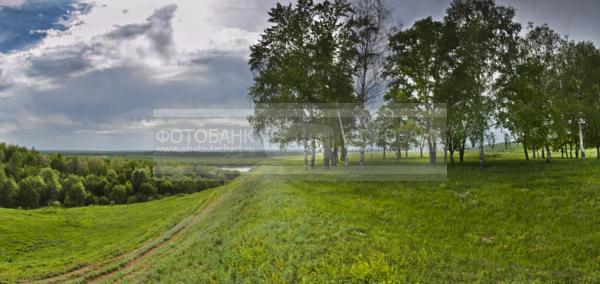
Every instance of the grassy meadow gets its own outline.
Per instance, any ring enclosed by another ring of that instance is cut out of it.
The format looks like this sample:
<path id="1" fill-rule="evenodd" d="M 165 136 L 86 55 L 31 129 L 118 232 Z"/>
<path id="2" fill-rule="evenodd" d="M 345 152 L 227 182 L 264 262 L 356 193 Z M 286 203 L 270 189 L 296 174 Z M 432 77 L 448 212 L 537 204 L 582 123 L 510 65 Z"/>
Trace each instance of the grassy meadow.
<path id="1" fill-rule="evenodd" d="M 216 191 L 209 190 L 189 195 L 175 196 L 151 202 L 126 205 L 102 206 L 94 206 L 79 208 L 45 208 L 33 210 L 6 209 L 0 208 L 0 282 L 43 278 L 73 270 L 83 266 L 121 256 L 160 236 L 197 210 L 213 197 Z"/>
<path id="2" fill-rule="evenodd" d="M 65 209 L 43 209 L 30 211 L 0 210 L 0 279 L 8 282 L 64 272 L 79 265 L 94 263 L 134 249 L 173 226 L 186 215 L 199 217 L 165 245 L 157 247 L 152 253 L 120 266 L 88 278 L 64 278 L 68 280 L 96 279 L 100 282 L 219 283 L 230 282 L 308 283 L 497 282 L 557 282 L 594 283 L 600 280 L 600 161 L 593 158 L 583 161 L 556 158 L 550 165 L 539 159 L 526 163 L 519 153 L 490 152 L 487 168 L 480 169 L 475 153 L 468 153 L 466 163 L 449 165 L 447 179 L 435 181 L 403 181 L 392 182 L 370 181 L 309 181 L 292 176 L 260 174 L 260 166 L 226 186 L 186 196 L 130 205 Z M 207 197 L 219 195 L 219 202 L 207 202 Z M 213 203 L 211 210 L 192 212 Z M 367 155 L 367 163 L 374 163 L 378 158 Z"/>

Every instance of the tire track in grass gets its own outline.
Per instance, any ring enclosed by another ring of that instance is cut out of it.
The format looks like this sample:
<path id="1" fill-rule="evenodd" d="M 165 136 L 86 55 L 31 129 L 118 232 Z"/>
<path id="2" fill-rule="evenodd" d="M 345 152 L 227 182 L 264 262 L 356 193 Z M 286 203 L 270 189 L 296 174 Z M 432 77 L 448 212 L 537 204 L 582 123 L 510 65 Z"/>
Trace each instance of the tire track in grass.
<path id="1" fill-rule="evenodd" d="M 249 176 L 246 174 L 231 182 L 230 184 L 217 189 L 201 203 L 195 211 L 176 225 L 157 238 L 147 242 L 137 249 L 103 261 L 79 267 L 64 273 L 43 278 L 21 281 L 21 283 L 50 283 L 77 282 L 100 283 L 126 271 L 154 255 L 156 251 L 165 245 L 176 240 L 185 231 L 191 226 L 196 223 L 216 206 L 234 189 L 238 187 Z"/>
<path id="2" fill-rule="evenodd" d="M 117 278 L 125 276 L 131 272 L 135 272 L 135 268 L 147 261 L 157 254 L 160 250 L 164 246 L 177 241 L 183 234 L 186 231 L 201 220 L 219 205 L 230 193 L 241 185 L 248 175 L 245 175 L 233 183 L 227 188 L 223 188 L 225 191 L 197 212 L 186 219 L 181 227 L 168 238 L 163 239 L 160 243 L 157 244 L 135 258 L 119 266 L 112 270 L 89 277 L 85 279 L 88 283 L 97 283 L 112 282 Z"/>

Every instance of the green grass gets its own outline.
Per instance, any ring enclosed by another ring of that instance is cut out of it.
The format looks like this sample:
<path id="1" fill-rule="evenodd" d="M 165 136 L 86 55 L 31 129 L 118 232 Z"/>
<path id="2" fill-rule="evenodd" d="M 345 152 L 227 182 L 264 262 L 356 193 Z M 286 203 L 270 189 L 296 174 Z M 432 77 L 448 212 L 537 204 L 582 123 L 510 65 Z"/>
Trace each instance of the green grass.
<path id="1" fill-rule="evenodd" d="M 487 168 L 480 169 L 475 153 L 468 153 L 467 162 L 448 166 L 448 179 L 439 181 L 380 182 L 309 181 L 292 176 L 260 174 L 260 167 L 229 186 L 215 189 L 223 199 L 167 245 L 158 248 L 155 254 L 110 277 L 106 281 L 178 283 L 299 283 L 495 282 L 551 282 L 600 283 L 600 161 L 593 158 L 583 161 L 557 158 L 550 165 L 540 159 L 525 163 L 519 153 L 504 153 L 498 150 L 490 152 Z M 100 207 L 27 211 L 0 210 L 0 279 L 9 281 L 65 269 L 79 263 L 93 263 L 112 255 L 128 251 L 173 225 L 207 197 L 203 193 L 127 206 Z M 367 155 L 367 164 L 390 163 L 394 161 L 380 161 Z M 174 208 L 172 218 L 160 213 L 165 208 Z M 67 222 L 69 216 L 81 216 L 73 225 Z M 297 164 L 298 158 L 290 157 L 284 164 Z"/>
<path id="2" fill-rule="evenodd" d="M 66 209 L 50 208 L 30 210 L 0 209 L 0 282 L 47 276 L 68 271 L 84 265 L 93 263 L 123 254 L 160 235 L 189 215 L 214 193 L 214 189 L 186 196 L 175 196 L 156 201 L 129 205 L 99 206 Z"/>
<path id="3" fill-rule="evenodd" d="M 243 282 L 247 283 L 268 282 L 284 283 L 295 282 L 321 283 L 340 282 L 501 282 L 600 282 L 600 162 L 595 160 L 581 161 L 558 160 L 551 164 L 495 159 L 486 169 L 480 170 L 473 156 L 470 163 L 450 167 L 447 181 L 432 182 L 315 182 L 299 181 L 292 178 L 254 175 L 223 204 L 160 258 L 152 260 L 126 280 L 156 281 L 166 283 Z"/>

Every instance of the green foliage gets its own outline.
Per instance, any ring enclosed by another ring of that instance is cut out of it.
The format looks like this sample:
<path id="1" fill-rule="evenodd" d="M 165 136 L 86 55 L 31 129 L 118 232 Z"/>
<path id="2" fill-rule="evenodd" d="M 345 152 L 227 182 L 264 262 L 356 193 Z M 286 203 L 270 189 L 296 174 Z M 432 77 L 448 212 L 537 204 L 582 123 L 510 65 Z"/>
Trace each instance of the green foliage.
<path id="1" fill-rule="evenodd" d="M 151 197 L 155 197 L 158 192 L 158 191 L 156 187 L 153 183 L 149 182 L 145 182 L 141 184 L 139 188 L 139 194 L 141 194 L 144 198 Z"/>
<path id="2" fill-rule="evenodd" d="M 18 185 L 19 189 L 16 197 L 17 205 L 23 208 L 35 208 L 39 207 L 40 203 L 40 191 L 46 186 L 41 176 L 29 176 L 19 181 Z"/>
<path id="3" fill-rule="evenodd" d="M 85 205 L 88 195 L 86 191 L 82 181 L 80 180 L 74 183 L 70 183 L 65 189 L 65 198 L 63 204 L 67 207 L 72 207 L 81 206 Z"/>
<path id="4" fill-rule="evenodd" d="M 54 158 L 52 158 L 50 162 L 50 166 L 54 169 L 62 173 L 67 173 L 67 165 L 62 155 L 61 154 L 57 154 Z"/>
<path id="5" fill-rule="evenodd" d="M 159 181 L 159 185 L 158 190 L 159 193 L 165 195 L 169 195 L 174 193 L 175 187 L 173 183 L 170 179 L 165 179 L 167 180 L 163 180 Z"/>
<path id="6" fill-rule="evenodd" d="M 40 175 L 44 181 L 45 186 L 42 188 L 41 192 L 40 201 L 40 205 L 47 205 L 53 201 L 57 200 L 59 192 L 62 190 L 62 186 L 59 180 L 59 173 L 51 168 L 47 167 L 40 170 Z"/>
<path id="7" fill-rule="evenodd" d="M 94 174 L 98 176 L 103 176 L 107 175 L 108 166 L 103 159 L 99 158 L 92 158 L 87 160 L 87 164 L 88 168 L 90 174 Z"/>
<path id="8" fill-rule="evenodd" d="M 110 200 L 115 202 L 117 204 L 125 204 L 127 201 L 128 191 L 126 186 L 124 185 L 116 185 L 111 191 L 109 197 Z"/>
<path id="9" fill-rule="evenodd" d="M 16 183 L 12 177 L 6 178 L 0 178 L 0 207 L 10 208 L 15 206 L 16 202 L 17 193 L 19 189 L 18 185 Z"/>
<path id="10" fill-rule="evenodd" d="M 110 193 L 111 185 L 108 180 L 107 177 L 103 176 L 98 176 L 94 174 L 91 174 L 86 177 L 85 182 L 85 188 L 91 193 L 97 196 L 106 196 Z"/>
<path id="11" fill-rule="evenodd" d="M 138 192 L 142 184 L 150 181 L 152 177 L 150 172 L 148 169 L 144 168 L 138 168 L 133 171 L 131 175 L 131 181 L 133 188 L 134 192 Z"/>

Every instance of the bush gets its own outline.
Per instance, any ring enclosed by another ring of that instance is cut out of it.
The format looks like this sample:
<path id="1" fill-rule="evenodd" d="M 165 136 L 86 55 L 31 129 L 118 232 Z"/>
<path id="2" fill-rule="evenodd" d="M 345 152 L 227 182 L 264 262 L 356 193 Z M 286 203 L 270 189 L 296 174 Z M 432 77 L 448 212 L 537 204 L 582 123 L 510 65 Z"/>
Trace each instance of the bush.
<path id="1" fill-rule="evenodd" d="M 40 203 L 40 191 L 45 185 L 42 178 L 39 176 L 30 176 L 23 179 L 18 183 L 19 187 L 16 198 L 18 206 L 25 208 L 35 208 L 39 207 Z"/>

